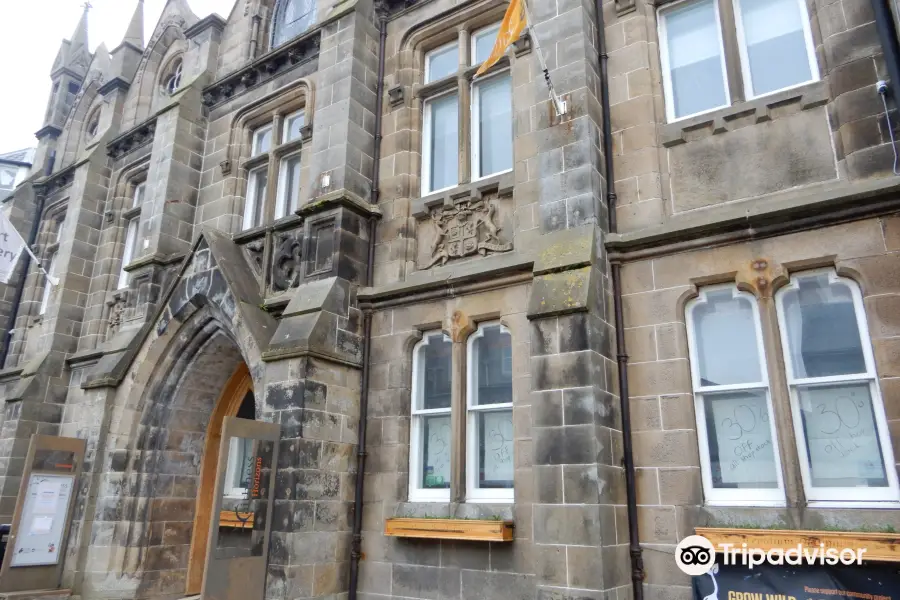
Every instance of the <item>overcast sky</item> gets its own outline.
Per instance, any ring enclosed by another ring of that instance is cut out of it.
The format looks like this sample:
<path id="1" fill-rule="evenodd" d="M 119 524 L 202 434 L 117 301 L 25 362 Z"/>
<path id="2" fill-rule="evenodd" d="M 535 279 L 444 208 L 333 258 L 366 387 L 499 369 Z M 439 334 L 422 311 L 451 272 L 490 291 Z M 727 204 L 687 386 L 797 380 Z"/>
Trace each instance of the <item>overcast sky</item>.
<path id="1" fill-rule="evenodd" d="M 83 11 L 83 0 L 1 0 L 3 14 L 0 23 L 0 56 L 3 60 L 5 85 L 0 90 L 0 153 L 37 145 L 34 134 L 41 126 L 51 84 L 49 72 L 62 40 L 70 38 Z M 92 52 L 103 41 L 110 51 L 120 43 L 138 0 L 91 0 L 92 6 L 89 15 L 89 43 Z M 194 13 L 201 18 L 214 12 L 227 19 L 235 0 L 187 0 Z M 149 39 L 167 0 L 145 0 L 145 42 Z"/>

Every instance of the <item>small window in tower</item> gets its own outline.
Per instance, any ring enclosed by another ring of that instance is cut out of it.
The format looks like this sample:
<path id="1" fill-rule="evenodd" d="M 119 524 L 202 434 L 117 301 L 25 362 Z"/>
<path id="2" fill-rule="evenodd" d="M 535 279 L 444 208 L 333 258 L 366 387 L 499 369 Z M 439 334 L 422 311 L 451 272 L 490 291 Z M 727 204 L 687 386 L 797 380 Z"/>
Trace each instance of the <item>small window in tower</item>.
<path id="1" fill-rule="evenodd" d="M 79 84 L 75 82 L 70 82 L 68 85 L 68 93 L 73 94 L 77 94 L 80 88 Z"/>
<path id="2" fill-rule="evenodd" d="M 90 115 L 87 122 L 87 127 L 86 132 L 88 136 L 88 139 L 92 139 L 98 134 L 101 112 L 101 108 L 97 107 Z"/>
<path id="3" fill-rule="evenodd" d="M 163 86 L 166 93 L 172 95 L 180 88 L 183 74 L 183 60 L 179 57 L 170 63 L 170 67 L 166 70 L 166 75 L 163 79 Z"/>

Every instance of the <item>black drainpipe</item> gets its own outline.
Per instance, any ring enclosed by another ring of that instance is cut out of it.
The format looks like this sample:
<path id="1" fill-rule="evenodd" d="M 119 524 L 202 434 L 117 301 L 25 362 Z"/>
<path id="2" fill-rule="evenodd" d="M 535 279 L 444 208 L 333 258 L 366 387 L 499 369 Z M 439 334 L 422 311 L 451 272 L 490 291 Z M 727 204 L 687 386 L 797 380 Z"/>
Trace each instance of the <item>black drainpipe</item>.
<path id="1" fill-rule="evenodd" d="M 363 315 L 363 346 L 359 428 L 353 526 L 352 534 L 348 600 L 357 600 L 359 565 L 362 556 L 361 547 L 361 537 L 363 513 L 363 501 L 366 454 L 367 419 L 370 377 L 370 355 L 372 310 L 367 308 Z M 386 38 L 387 34 L 387 14 L 376 8 L 375 15 L 379 25 L 379 46 L 377 83 L 375 113 L 372 185 L 370 201 L 371 205 L 377 205 L 380 195 L 380 172 L 379 165 L 381 152 Z M 369 238 L 366 277 L 366 285 L 371 286 L 373 282 L 376 226 L 377 221 L 375 216 L 369 218 Z"/>
<path id="2" fill-rule="evenodd" d="M 13 334 L 26 284 L 31 261 L 30 255 L 26 252 L 23 258 L 22 276 L 15 293 L 10 314 L 6 326 L 6 332 L 0 357 L 0 369 L 4 369 L 11 344 Z M 29 248 L 33 247 L 39 230 L 45 199 L 44 191 L 37 194 L 37 201 L 33 221 L 28 240 L 26 242 Z M 55 160 L 55 151 L 50 153 L 49 159 L 46 163 L 43 175 L 47 177 L 51 174 Z"/>
<path id="3" fill-rule="evenodd" d="M 611 281 L 614 304 L 617 356 L 617 365 L 623 440 L 623 457 L 626 485 L 626 498 L 629 533 L 629 548 L 632 570 L 633 600 L 643 600 L 643 590 L 644 570 L 639 536 L 635 474 L 627 367 L 628 359 L 625 341 L 621 286 L 621 262 L 611 262 Z M 608 223 L 610 233 L 617 231 L 616 207 L 617 203 L 615 184 L 608 84 L 608 56 L 606 50 L 604 13 L 602 0 L 596 0 L 596 22 L 601 86 L 602 131 L 607 191 Z"/>
<path id="4" fill-rule="evenodd" d="M 888 89 L 896 104 L 900 104 L 900 44 L 898 40 L 897 31 L 889 2 L 889 0 L 871 0 L 875 18 L 876 28 L 880 39 L 888 77 Z"/>

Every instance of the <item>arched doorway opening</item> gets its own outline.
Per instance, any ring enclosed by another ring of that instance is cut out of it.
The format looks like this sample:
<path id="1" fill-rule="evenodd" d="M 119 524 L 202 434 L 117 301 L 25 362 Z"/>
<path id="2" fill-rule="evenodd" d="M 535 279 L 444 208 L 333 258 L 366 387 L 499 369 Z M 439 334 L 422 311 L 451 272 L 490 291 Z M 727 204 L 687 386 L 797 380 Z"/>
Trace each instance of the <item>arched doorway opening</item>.
<path id="1" fill-rule="evenodd" d="M 216 479 L 224 421 L 226 417 L 254 420 L 256 415 L 252 378 L 246 364 L 241 362 L 229 379 L 215 405 L 208 424 L 201 467 L 191 542 L 185 593 L 189 595 L 199 594 L 201 590 L 208 551 L 208 535 L 214 519 L 226 527 L 242 525 L 227 516 L 213 514 Z M 239 497 L 249 484 L 250 473 L 246 460 L 241 459 L 247 455 L 245 448 L 230 448 L 228 467 L 225 476 L 225 496 Z M 233 445 L 241 442 L 236 439 L 232 439 Z"/>

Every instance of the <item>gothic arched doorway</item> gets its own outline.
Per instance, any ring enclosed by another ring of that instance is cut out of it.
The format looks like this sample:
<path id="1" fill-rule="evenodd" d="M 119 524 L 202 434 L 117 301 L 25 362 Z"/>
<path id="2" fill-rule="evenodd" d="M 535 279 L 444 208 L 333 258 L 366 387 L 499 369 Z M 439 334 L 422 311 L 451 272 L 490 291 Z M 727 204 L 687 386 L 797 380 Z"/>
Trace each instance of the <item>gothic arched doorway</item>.
<path id="1" fill-rule="evenodd" d="M 234 523 L 226 516 L 224 522 L 222 515 L 213 515 L 214 499 L 216 488 L 216 479 L 224 421 L 226 417 L 236 417 L 249 420 L 255 420 L 255 400 L 251 375 L 246 364 L 241 362 L 230 377 L 216 403 L 209 421 L 201 466 L 185 592 L 189 595 L 200 594 L 208 550 L 208 534 L 214 518 L 227 526 Z M 226 494 L 237 494 L 242 485 L 248 485 L 249 473 L 245 467 L 246 462 L 238 459 L 229 460 L 225 485 L 230 491 Z M 230 449 L 229 457 L 240 457 L 241 449 Z"/>

